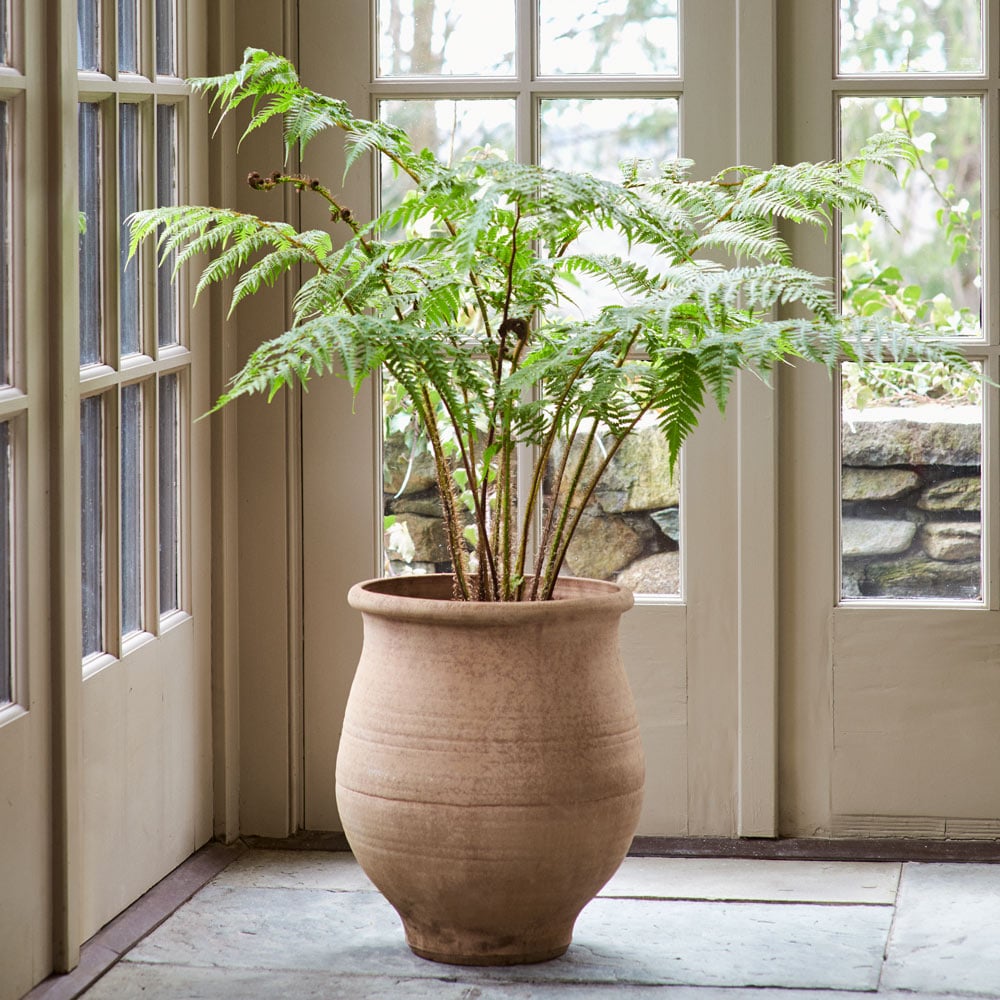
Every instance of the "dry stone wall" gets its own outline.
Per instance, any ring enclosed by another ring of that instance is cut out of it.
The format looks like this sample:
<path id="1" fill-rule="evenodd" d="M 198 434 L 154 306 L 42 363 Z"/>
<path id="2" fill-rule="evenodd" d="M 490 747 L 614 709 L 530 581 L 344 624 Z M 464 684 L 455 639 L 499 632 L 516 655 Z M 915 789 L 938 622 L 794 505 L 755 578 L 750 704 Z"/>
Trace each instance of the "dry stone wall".
<path id="1" fill-rule="evenodd" d="M 843 597 L 902 598 L 979 598 L 981 591 L 981 410 L 973 407 L 886 408 L 846 413 L 842 441 L 842 499 Z"/>
<path id="2" fill-rule="evenodd" d="M 981 543 L 980 410 L 969 407 L 917 407 L 910 409 L 876 409 L 846 413 L 842 443 L 842 506 L 843 596 L 879 598 L 977 598 L 981 592 Z M 667 448 L 655 426 L 632 435 L 619 449 L 583 517 L 566 559 L 567 573 L 621 581 L 641 593 L 674 594 L 679 593 L 680 491 L 678 478 L 670 475 Z M 385 449 L 385 511 L 407 527 L 388 530 L 389 571 L 396 573 L 448 571 L 447 545 L 438 507 L 433 465 L 426 452 L 415 454 L 390 438 Z M 550 482 L 558 454 L 549 469 Z"/>

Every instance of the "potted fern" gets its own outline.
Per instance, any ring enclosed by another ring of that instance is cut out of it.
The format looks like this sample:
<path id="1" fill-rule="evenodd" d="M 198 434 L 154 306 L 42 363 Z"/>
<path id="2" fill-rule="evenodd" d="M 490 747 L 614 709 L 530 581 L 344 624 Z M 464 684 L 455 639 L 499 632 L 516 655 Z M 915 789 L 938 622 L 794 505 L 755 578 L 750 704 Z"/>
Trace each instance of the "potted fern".
<path id="1" fill-rule="evenodd" d="M 566 950 L 577 913 L 617 868 L 635 831 L 641 799 L 643 764 L 634 709 L 617 648 L 617 627 L 632 595 L 617 584 L 569 579 L 560 572 L 587 503 L 625 438 L 645 421 L 656 420 L 674 463 L 707 401 L 723 408 L 737 373 L 746 369 L 766 377 L 775 366 L 795 357 L 825 364 L 941 359 L 963 366 L 960 356 L 897 324 L 843 318 L 826 281 L 794 266 L 776 223 L 827 226 L 836 210 L 880 207 L 855 176 L 864 163 L 891 165 L 908 147 L 900 135 L 879 135 L 852 161 L 729 170 L 705 182 L 689 179 L 690 163 L 625 164 L 620 183 L 512 162 L 483 150 L 448 166 L 389 124 L 356 118 L 344 103 L 307 89 L 287 59 L 251 49 L 233 74 L 191 81 L 228 112 L 250 102 L 249 132 L 280 115 L 289 153 L 328 128 L 344 132 L 349 167 L 371 152 L 410 180 L 410 195 L 374 220 L 367 220 L 319 178 L 285 171 L 249 175 L 250 186 L 264 191 L 287 184 L 327 204 L 330 227 L 310 231 L 226 209 L 184 206 L 140 212 L 131 221 L 133 250 L 149 236 L 180 266 L 197 254 L 211 255 L 196 288 L 236 278 L 233 306 L 294 269 L 303 269 L 291 329 L 256 348 L 217 404 L 335 372 L 354 389 L 383 371 L 394 381 L 420 425 L 434 466 L 452 573 L 371 581 L 355 586 L 348 598 L 364 615 L 365 645 L 348 706 L 337 767 L 338 801 L 345 830 L 361 864 L 399 911 L 414 952 L 447 962 L 493 964 L 544 960 Z M 584 275 L 622 292 L 622 300 L 581 317 L 564 307 L 568 284 Z M 581 233 L 614 232 L 631 248 L 625 254 L 581 250 Z M 516 452 L 528 445 L 535 460 L 517 468 Z M 800 318 L 776 316 L 791 307 Z"/>

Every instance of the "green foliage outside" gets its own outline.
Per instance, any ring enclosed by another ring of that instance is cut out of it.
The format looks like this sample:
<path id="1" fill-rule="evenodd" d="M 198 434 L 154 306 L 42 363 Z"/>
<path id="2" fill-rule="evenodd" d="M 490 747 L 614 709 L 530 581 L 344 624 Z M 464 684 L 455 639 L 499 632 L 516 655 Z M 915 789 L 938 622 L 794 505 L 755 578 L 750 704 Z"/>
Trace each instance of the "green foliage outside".
<path id="1" fill-rule="evenodd" d="M 690 180 L 688 161 L 626 164 L 621 182 L 518 163 L 480 151 L 447 165 L 391 124 L 355 118 L 343 102 L 309 90 L 284 58 L 251 48 L 235 73 L 192 82 L 228 112 L 250 107 L 249 132 L 280 116 L 289 152 L 330 128 L 344 132 L 349 167 L 373 153 L 410 179 L 411 193 L 372 222 L 358 218 L 320 178 L 280 170 L 248 178 L 259 191 L 287 185 L 327 205 L 331 229 L 305 230 L 226 209 L 184 206 L 140 212 L 131 219 L 133 252 L 144 238 L 157 238 L 164 258 L 175 252 L 178 268 L 199 254 L 211 254 L 196 287 L 234 277 L 233 307 L 290 272 L 303 269 L 292 329 L 256 348 L 217 405 L 251 393 L 273 394 L 325 372 L 340 374 L 355 391 L 384 367 L 411 408 L 433 456 L 458 599 L 499 601 L 549 599 L 587 501 L 628 433 L 653 418 L 675 460 L 707 404 L 724 407 L 737 374 L 745 369 L 767 379 L 774 367 L 794 358 L 819 362 L 833 372 L 843 358 L 867 369 L 883 364 L 940 363 L 971 372 L 961 353 L 888 316 L 843 316 L 827 281 L 795 266 L 777 224 L 829 227 L 836 211 L 880 211 L 877 199 L 856 178 L 868 163 L 892 170 L 900 157 L 912 159 L 911 143 L 900 133 L 882 133 L 846 162 L 730 169 L 706 181 Z M 618 290 L 623 301 L 580 314 L 563 309 L 564 288 L 586 276 Z M 583 251 L 578 240 L 585 231 L 606 231 L 622 240 L 623 253 Z M 542 485 L 551 458 L 555 465 L 552 505 L 543 504 Z M 535 461 L 516 473 L 516 451 L 520 444 L 533 446 Z M 802 318 L 774 318 L 793 305 Z"/>
<path id="2" fill-rule="evenodd" d="M 846 153 L 857 149 L 877 129 L 902 131 L 911 141 L 914 156 L 893 178 L 860 169 L 854 178 L 872 189 L 886 207 L 892 224 L 862 211 L 845 213 L 842 228 L 842 298 L 844 311 L 857 316 L 887 316 L 929 327 L 942 338 L 965 339 L 981 337 L 982 269 L 981 179 L 983 166 L 982 106 L 978 98 L 955 96 L 858 98 L 842 101 L 842 144 Z M 907 74 L 949 71 L 975 72 L 981 65 L 981 0 L 841 0 L 841 64 L 847 72 L 890 72 Z M 844 372 L 845 405 L 854 407 L 934 401 L 956 405 L 981 402 L 981 380 L 939 364 L 923 364 L 896 370 L 871 370 L 864 374 L 848 365 Z"/>

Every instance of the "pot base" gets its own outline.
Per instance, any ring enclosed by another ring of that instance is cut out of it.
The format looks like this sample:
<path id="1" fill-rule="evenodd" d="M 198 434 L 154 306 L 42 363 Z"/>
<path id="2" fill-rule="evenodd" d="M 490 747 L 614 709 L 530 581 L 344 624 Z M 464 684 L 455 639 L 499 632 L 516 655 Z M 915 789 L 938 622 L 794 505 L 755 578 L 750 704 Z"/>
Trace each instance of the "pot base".
<path id="1" fill-rule="evenodd" d="M 461 966 L 510 966 L 542 963 L 557 958 L 566 952 L 571 942 L 576 914 L 569 920 L 565 915 L 540 922 L 529 922 L 514 912 L 504 915 L 483 911 L 475 924 L 444 922 L 426 913 L 403 912 L 397 908 L 402 921 L 407 944 L 412 952 L 421 958 L 438 963 Z M 488 884 L 482 884 L 479 890 L 486 895 L 491 895 Z M 503 887 L 496 887 L 499 894 L 504 895 Z"/>
<path id="2" fill-rule="evenodd" d="M 544 951 L 513 954 L 509 953 L 481 954 L 464 954 L 452 952 L 440 952 L 419 947 L 409 944 L 410 950 L 420 958 L 437 963 L 461 966 L 511 966 L 543 963 L 562 956 L 568 949 L 569 942 L 557 947 Z"/>

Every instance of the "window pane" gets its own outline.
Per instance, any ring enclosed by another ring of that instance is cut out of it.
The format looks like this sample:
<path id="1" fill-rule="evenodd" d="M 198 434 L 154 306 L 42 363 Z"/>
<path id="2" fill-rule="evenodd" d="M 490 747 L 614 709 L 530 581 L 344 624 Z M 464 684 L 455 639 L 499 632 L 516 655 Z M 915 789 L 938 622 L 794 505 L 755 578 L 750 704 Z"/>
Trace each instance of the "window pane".
<path id="1" fill-rule="evenodd" d="M 8 6 L 8 0 L 0 0 L 0 61 L 4 64 L 9 64 L 10 43 L 9 38 L 9 26 L 10 22 Z"/>
<path id="2" fill-rule="evenodd" d="M 574 0 L 539 0 L 539 71 L 545 75 L 584 74 L 626 75 L 678 75 L 678 0 L 601 0 L 589 6 L 582 6 Z"/>
<path id="3" fill-rule="evenodd" d="M 674 596 L 680 592 L 680 472 L 670 473 L 667 445 L 652 417 L 621 445 L 585 510 L 567 555 L 567 573 L 620 581 L 640 593 Z M 666 99 L 575 99 L 543 100 L 541 107 L 541 159 L 544 164 L 567 170 L 583 170 L 617 180 L 621 161 L 637 158 L 657 161 L 678 156 L 678 100 Z M 605 305 L 624 301 L 621 292 L 592 278 L 564 290 L 567 314 L 589 316 Z M 546 508 L 550 510 L 553 494 L 565 495 L 575 465 L 580 462 L 586 434 L 584 430 L 569 447 L 568 470 L 559 478 L 566 442 L 550 460 L 545 483 Z M 574 246 L 574 252 L 638 257 L 622 240 L 603 232 L 583 232 Z M 613 440 L 600 432 L 584 468 L 593 472 L 601 452 L 613 446 Z M 656 259 L 650 254 L 639 257 L 640 263 L 656 270 Z"/>
<path id="4" fill-rule="evenodd" d="M 843 100 L 841 105 L 842 147 L 846 156 L 860 148 L 865 138 L 885 127 L 901 128 L 912 136 L 917 152 L 917 165 L 902 170 L 897 181 L 886 170 L 868 169 L 863 181 L 878 194 L 890 216 L 891 224 L 864 213 L 845 213 L 842 230 L 843 298 L 845 311 L 860 315 L 892 316 L 931 324 L 942 336 L 977 336 L 981 335 L 983 244 L 982 207 L 982 107 L 980 99 L 971 97 L 930 97 L 916 98 L 880 97 Z"/>
<path id="5" fill-rule="evenodd" d="M 660 160 L 678 156 L 678 101 L 674 98 L 618 98 L 572 99 L 546 99 L 541 102 L 541 160 L 543 164 L 565 170 L 586 171 L 598 176 L 616 180 L 620 178 L 619 163 L 637 158 Z"/>
<path id="6" fill-rule="evenodd" d="M 118 70 L 129 72 L 138 72 L 138 0 L 118 0 Z"/>
<path id="7" fill-rule="evenodd" d="M 82 103 L 79 109 L 79 176 L 81 227 L 79 242 L 80 278 L 80 365 L 96 363 L 102 360 L 101 323 L 102 319 L 101 298 L 101 233 L 100 110 L 98 104 Z"/>
<path id="8" fill-rule="evenodd" d="M 9 423 L 3 421 L 0 425 L 0 704 L 12 701 L 14 694 L 13 686 L 12 569 L 12 535 L 13 513 L 12 478 L 12 453 Z"/>
<path id="9" fill-rule="evenodd" d="M 179 395 L 178 374 L 163 375 L 159 380 L 158 421 L 158 468 L 159 490 L 158 506 L 159 538 L 159 607 L 161 615 L 180 608 L 180 468 L 179 464 L 180 444 Z"/>
<path id="10" fill-rule="evenodd" d="M 11 279 L 10 262 L 10 178 L 11 174 L 10 151 L 8 140 L 8 105 L 0 102 L 0 383 L 7 385 L 11 384 L 12 376 L 10 365 L 11 350 L 10 283 Z"/>
<path id="11" fill-rule="evenodd" d="M 177 74 L 176 57 L 176 40 L 175 27 L 176 21 L 175 0 L 156 0 L 155 10 L 156 50 L 156 73 L 162 75 L 169 75 L 173 76 Z"/>
<path id="12" fill-rule="evenodd" d="M 103 495 L 103 410 L 101 397 L 87 397 L 81 403 L 81 488 L 82 510 L 81 524 L 82 568 L 83 657 L 103 650 L 103 580 L 104 570 L 103 547 L 104 538 L 103 529 L 104 506 Z"/>
<path id="13" fill-rule="evenodd" d="M 542 100 L 540 125 L 541 137 L 540 158 L 544 165 L 568 171 L 585 171 L 606 179 L 617 180 L 621 178 L 620 163 L 637 159 L 659 161 L 678 156 L 678 100 L 673 98 L 639 99 L 574 99 Z M 590 314 L 601 306 L 623 302 L 622 296 L 611 287 L 583 275 L 578 286 L 564 286 L 566 311 L 573 315 Z M 573 248 L 578 252 L 629 255 L 648 267 L 654 265 L 653 253 L 639 254 L 630 250 L 623 239 L 605 232 L 583 231 Z"/>
<path id="14" fill-rule="evenodd" d="M 481 0 L 453 0 L 449 3 L 436 3 L 432 0 L 378 0 L 378 74 L 383 77 L 468 75 L 472 76 L 511 75 L 514 71 L 514 0 L 496 0 L 486 3 Z"/>
<path id="15" fill-rule="evenodd" d="M 122 634 L 126 635 L 143 629 L 143 468 L 143 391 L 139 384 L 123 386 L 121 393 L 120 438 L 121 540 L 121 590 Z"/>
<path id="16" fill-rule="evenodd" d="M 842 466 L 842 598 L 881 598 L 982 599 L 982 404 L 980 383 L 973 378 L 957 376 L 942 365 L 923 363 L 878 371 L 873 378 L 863 379 L 855 365 L 843 365 Z"/>
<path id="17" fill-rule="evenodd" d="M 983 0 L 840 0 L 840 71 L 847 74 L 981 72 L 983 64 Z"/>
<path id="18" fill-rule="evenodd" d="M 384 454 L 383 477 L 385 573 L 393 576 L 418 572 L 451 572 L 451 563 L 441 515 L 434 466 L 426 437 L 418 430 L 412 412 L 397 383 L 385 374 L 383 380 Z M 380 117 L 409 131 L 416 148 L 428 148 L 447 162 L 453 162 L 478 147 L 490 146 L 514 158 L 515 108 L 512 100 L 408 100 L 379 102 Z M 384 168 L 381 179 L 380 208 L 396 207 L 412 184 Z"/>
<path id="19" fill-rule="evenodd" d="M 676 470 L 671 476 L 667 443 L 651 416 L 623 441 L 587 504 L 567 553 L 564 572 L 570 575 L 615 580 L 640 593 L 672 596 L 680 593 L 680 478 Z M 544 483 L 546 516 L 551 512 L 553 496 L 566 497 L 576 468 L 582 459 L 588 430 L 581 429 L 567 455 L 565 440 L 549 462 Z M 584 465 L 583 483 L 593 474 L 615 441 L 609 436 L 599 434 Z M 576 513 L 583 498 L 582 488 L 571 509 Z"/>
<path id="20" fill-rule="evenodd" d="M 473 148 L 489 146 L 514 158 L 515 106 L 512 100 L 403 100 L 379 102 L 379 118 L 405 129 L 410 135 L 416 149 L 428 148 L 446 162 L 453 162 L 468 154 Z M 412 183 L 383 164 L 380 191 L 380 207 L 384 210 L 399 204 Z"/>
<path id="21" fill-rule="evenodd" d="M 156 111 L 157 171 L 156 178 L 158 206 L 174 205 L 178 203 L 177 148 L 177 122 L 176 107 L 172 105 L 160 105 Z M 180 339 L 178 323 L 177 289 L 171 280 L 175 257 L 172 252 L 157 268 L 157 340 L 160 347 L 178 343 Z"/>
<path id="22" fill-rule="evenodd" d="M 383 371 L 383 457 L 382 480 L 383 506 L 383 573 L 390 576 L 440 572 L 451 572 L 452 568 L 446 532 L 442 515 L 434 461 L 427 436 L 419 426 L 413 407 L 398 382 Z"/>
<path id="23" fill-rule="evenodd" d="M 96 70 L 100 68 L 100 22 L 99 18 L 100 0 L 77 0 L 78 40 L 78 68 L 86 70 Z"/>
<path id="24" fill-rule="evenodd" d="M 139 107 L 134 104 L 122 104 L 119 109 L 119 194 L 120 240 L 119 246 L 120 268 L 120 298 L 119 302 L 120 346 L 122 355 L 141 353 L 140 318 L 140 274 L 138 256 L 129 260 L 129 229 L 125 220 L 139 208 Z"/>

